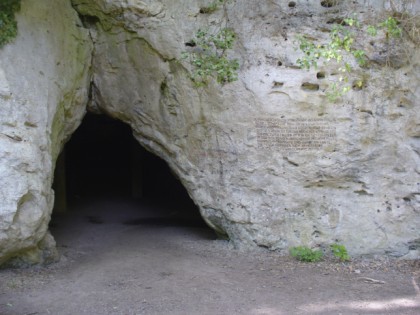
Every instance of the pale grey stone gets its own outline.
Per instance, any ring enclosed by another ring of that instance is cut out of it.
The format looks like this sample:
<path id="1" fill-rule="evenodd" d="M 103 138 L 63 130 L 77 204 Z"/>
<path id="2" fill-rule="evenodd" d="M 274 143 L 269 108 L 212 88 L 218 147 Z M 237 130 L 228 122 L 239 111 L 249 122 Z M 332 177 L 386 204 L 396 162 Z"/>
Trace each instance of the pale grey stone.
<path id="1" fill-rule="evenodd" d="M 234 1 L 227 6 L 228 24 L 239 35 L 231 56 L 240 59 L 239 81 L 220 87 L 214 82 L 202 89 L 195 88 L 189 78 L 189 64 L 181 59 L 181 53 L 187 49 L 185 45 L 199 28 L 213 25 L 223 17 L 224 11 L 220 10 L 210 15 L 198 13 L 205 1 L 148 1 L 72 0 L 73 7 L 84 17 L 97 17 L 97 21 L 84 21 L 84 28 L 67 1 L 44 1 L 55 8 L 55 15 L 48 15 L 46 7 L 29 0 L 24 3 L 19 18 L 20 35 L 15 42 L 1 51 L 0 92 L 1 115 L 0 156 L 1 189 L 0 256 L 4 259 L 17 252 L 35 245 L 45 236 L 53 201 L 51 185 L 54 162 L 63 143 L 78 126 L 85 110 L 89 87 L 89 67 L 92 66 L 92 97 L 89 108 L 128 123 L 141 144 L 168 162 L 200 209 L 203 219 L 220 234 L 226 235 L 239 247 L 261 246 L 285 252 L 291 246 L 301 245 L 325 247 L 336 242 L 344 244 L 351 255 L 384 254 L 409 257 L 418 256 L 418 251 L 409 249 L 411 242 L 420 238 L 419 166 L 420 162 L 419 113 L 419 54 L 408 43 L 403 57 L 400 50 L 392 50 L 392 56 L 399 64 L 393 68 L 373 67 L 368 70 L 355 68 L 356 74 L 366 74 L 366 83 L 363 89 L 350 91 L 344 98 L 332 104 L 327 101 L 325 90 L 337 69 L 330 65 L 321 65 L 318 70 L 305 71 L 297 68 L 295 61 L 300 56 L 293 43 L 297 35 L 305 34 L 314 38 L 327 39 L 327 21 L 353 9 L 340 6 L 334 10 L 322 7 L 319 1 L 298 2 L 295 8 L 288 8 L 288 1 Z M 300 151 L 287 150 L 276 144 L 262 148 L 257 121 L 283 121 L 320 121 L 331 130 L 332 137 L 321 147 Z M 366 37 L 360 39 L 360 45 L 365 46 L 371 59 L 378 60 Z M 46 18 L 43 33 L 34 24 L 37 16 Z M 361 21 L 371 16 L 358 8 Z M 376 3 L 375 11 L 384 7 Z"/>
<path id="2" fill-rule="evenodd" d="M 17 14 L 19 33 L 15 41 L 0 50 L 0 217 L 0 264 L 17 254 L 23 255 L 28 263 L 38 263 L 51 260 L 55 256 L 55 243 L 47 233 L 54 197 L 51 187 L 55 160 L 64 142 L 77 127 L 86 111 L 85 107 L 88 97 L 90 60 L 92 45 L 87 31 L 81 27 L 77 15 L 67 0 L 45 1 L 28 0 L 22 2 L 22 10 Z"/>

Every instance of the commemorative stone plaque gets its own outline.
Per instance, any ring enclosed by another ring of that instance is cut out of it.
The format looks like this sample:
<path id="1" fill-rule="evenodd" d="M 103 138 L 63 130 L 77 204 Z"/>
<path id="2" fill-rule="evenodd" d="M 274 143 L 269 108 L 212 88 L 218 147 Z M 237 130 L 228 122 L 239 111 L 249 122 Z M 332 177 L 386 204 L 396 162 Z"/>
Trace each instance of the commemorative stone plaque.
<path id="1" fill-rule="evenodd" d="M 319 118 L 309 119 L 298 118 L 292 119 L 266 118 L 260 118 L 255 120 L 257 132 L 258 149 L 271 150 L 283 152 L 302 152 L 319 150 L 333 141 L 336 136 L 335 128 L 331 121 Z"/>

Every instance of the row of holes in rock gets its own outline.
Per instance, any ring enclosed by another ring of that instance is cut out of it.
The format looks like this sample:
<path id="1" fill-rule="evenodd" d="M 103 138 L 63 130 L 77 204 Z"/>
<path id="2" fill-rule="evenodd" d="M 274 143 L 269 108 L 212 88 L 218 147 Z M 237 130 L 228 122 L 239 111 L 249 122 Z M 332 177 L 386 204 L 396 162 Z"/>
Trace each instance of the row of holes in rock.
<path id="1" fill-rule="evenodd" d="M 301 89 L 305 91 L 319 91 L 320 87 L 320 85 L 316 83 L 307 82 L 303 82 L 301 86 Z M 365 87 L 364 83 L 363 85 L 360 85 L 358 80 L 355 80 L 352 85 L 352 89 L 355 91 L 357 91 L 361 90 Z M 273 88 L 279 88 L 283 86 L 284 84 L 284 82 L 277 81 L 273 81 Z M 321 74 L 324 76 L 321 78 L 325 78 L 325 74 Z M 320 79 L 320 77 L 317 78 Z M 317 73 L 320 74 L 322 73 Z"/>
<path id="2" fill-rule="evenodd" d="M 320 88 L 319 84 L 307 82 L 303 82 L 301 86 L 301 89 L 305 91 L 318 91 Z M 362 85 L 364 84 L 360 85 L 358 80 L 355 80 L 352 85 L 352 90 L 356 91 L 360 91 L 361 90 L 366 86 Z M 274 86 L 279 86 L 278 82 L 274 82 Z M 282 83 L 281 85 L 283 85 Z"/>
<path id="3" fill-rule="evenodd" d="M 320 2 L 320 3 L 322 7 L 330 8 L 339 4 L 339 0 L 324 0 Z M 294 1 L 292 1 L 288 3 L 288 5 L 291 9 L 292 8 L 296 7 L 297 3 Z"/>
<path id="4" fill-rule="evenodd" d="M 339 0 L 324 0 L 320 2 L 320 3 L 322 7 L 330 8 L 339 4 Z M 217 9 L 214 7 L 202 7 L 201 9 L 200 7 L 199 13 L 204 14 L 214 13 L 213 12 Z M 289 7 L 292 8 L 296 7 L 297 3 L 294 1 L 290 1 L 288 4 Z"/>

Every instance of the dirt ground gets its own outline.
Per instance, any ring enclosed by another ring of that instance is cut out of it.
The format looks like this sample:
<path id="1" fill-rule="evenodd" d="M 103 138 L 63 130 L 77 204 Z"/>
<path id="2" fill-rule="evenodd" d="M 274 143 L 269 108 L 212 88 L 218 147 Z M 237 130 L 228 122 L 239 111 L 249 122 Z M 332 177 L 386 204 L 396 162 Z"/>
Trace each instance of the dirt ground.
<path id="1" fill-rule="evenodd" d="M 389 259 L 358 259 L 346 264 L 329 260 L 318 263 L 302 263 L 263 249 L 251 252 L 234 250 L 228 242 L 216 239 L 213 232 L 201 225 L 194 219 L 179 216 L 177 211 L 169 212 L 152 208 L 147 205 L 108 201 L 89 204 L 81 209 L 53 218 L 51 229 L 62 257 L 60 262 L 44 267 L 35 267 L 27 269 L 0 269 L 0 315 L 89 314 L 119 314 L 123 315 L 138 314 L 253 314 L 258 315 L 315 314 L 420 314 L 419 261 L 401 261 Z M 138 207 L 146 209 L 140 213 Z"/>

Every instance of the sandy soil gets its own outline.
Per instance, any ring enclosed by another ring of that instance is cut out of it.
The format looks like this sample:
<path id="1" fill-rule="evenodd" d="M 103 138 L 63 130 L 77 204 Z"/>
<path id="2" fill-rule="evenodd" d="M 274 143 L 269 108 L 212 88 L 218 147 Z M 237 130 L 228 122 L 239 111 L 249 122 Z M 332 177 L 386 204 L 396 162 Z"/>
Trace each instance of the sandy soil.
<path id="1" fill-rule="evenodd" d="M 201 225 L 194 219 L 182 217 L 179 211 L 167 212 L 147 205 L 108 201 L 89 204 L 80 209 L 54 218 L 51 229 L 56 239 L 62 258 L 60 262 L 46 267 L 35 267 L 28 269 L 0 269 L 0 315 L 87 314 L 160 314 L 269 314 L 420 314 L 419 263 L 387 259 L 355 260 L 349 263 L 336 262 L 329 259 L 319 263 L 302 263 L 262 249 L 252 252 L 234 250 L 227 241 L 217 240 L 212 232 Z M 146 211 L 138 212 L 139 207 Z"/>

